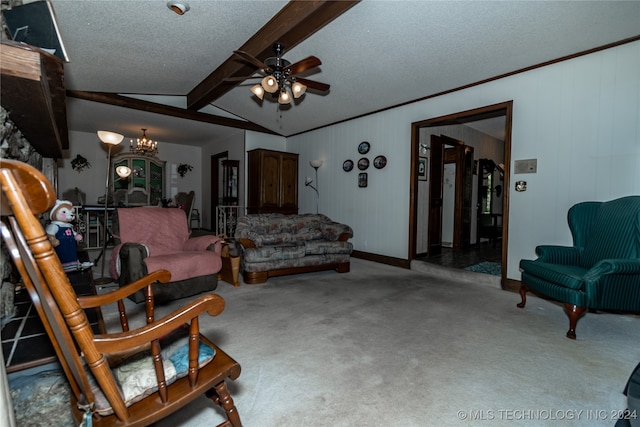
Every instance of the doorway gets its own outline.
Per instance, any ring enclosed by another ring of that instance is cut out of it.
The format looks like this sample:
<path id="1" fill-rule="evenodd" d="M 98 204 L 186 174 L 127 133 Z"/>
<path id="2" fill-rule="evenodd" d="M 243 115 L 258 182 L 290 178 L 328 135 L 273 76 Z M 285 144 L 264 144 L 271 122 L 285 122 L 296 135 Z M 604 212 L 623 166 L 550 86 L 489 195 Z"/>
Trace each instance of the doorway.
<path id="1" fill-rule="evenodd" d="M 478 236 L 478 206 L 482 201 L 478 192 L 478 163 L 481 158 L 488 157 L 487 152 L 496 151 L 494 156 L 500 160 L 501 198 L 494 198 L 494 205 L 500 203 L 500 228 L 492 229 L 497 233 L 490 242 L 499 256 L 501 281 L 504 287 L 506 279 L 508 236 L 509 189 L 509 173 L 511 141 L 512 101 L 502 103 L 412 123 L 411 170 L 410 227 L 409 252 L 411 260 L 438 256 L 438 250 L 443 251 L 442 231 L 443 197 L 446 202 L 448 195 L 444 192 L 445 170 L 456 175 L 454 198 L 463 200 L 454 208 L 454 214 L 460 218 L 453 221 L 463 221 L 469 228 L 454 226 L 452 247 L 446 249 L 455 261 L 456 256 L 467 257 L 470 250 L 478 252 L 481 243 L 487 243 L 487 238 Z M 478 124 L 498 121 L 500 123 L 503 136 L 502 143 L 493 147 L 483 146 L 492 142 L 493 138 L 482 138 L 477 141 L 465 141 L 468 135 L 477 135 L 479 131 L 472 127 Z M 472 146 L 476 152 L 471 151 L 463 161 L 464 167 L 461 171 L 459 163 L 455 163 L 455 172 L 451 172 L 450 164 L 445 161 L 445 150 L 465 145 Z M 428 182 L 420 180 L 418 174 L 418 165 L 428 157 L 430 171 Z M 444 137 L 442 151 L 433 139 L 434 133 L 438 139 Z M 455 135 L 446 135 L 452 128 Z M 456 237 L 458 244 L 454 249 Z"/>
<path id="2" fill-rule="evenodd" d="M 427 254 L 431 256 L 441 254 L 443 246 L 457 250 L 469 247 L 471 240 L 472 204 L 472 185 L 473 158 L 474 148 L 466 145 L 463 141 L 441 135 L 432 135 L 430 137 L 430 168 L 428 231 Z"/>

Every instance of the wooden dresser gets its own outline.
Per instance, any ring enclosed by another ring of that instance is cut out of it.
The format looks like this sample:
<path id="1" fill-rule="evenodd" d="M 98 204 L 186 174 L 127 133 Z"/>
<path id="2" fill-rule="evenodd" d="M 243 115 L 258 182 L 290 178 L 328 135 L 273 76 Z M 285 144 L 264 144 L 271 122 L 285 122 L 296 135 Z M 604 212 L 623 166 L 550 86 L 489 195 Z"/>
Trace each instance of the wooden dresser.
<path id="1" fill-rule="evenodd" d="M 251 214 L 260 213 L 298 214 L 298 154 L 262 149 L 256 149 L 248 152 L 248 194 L 247 213 Z"/>

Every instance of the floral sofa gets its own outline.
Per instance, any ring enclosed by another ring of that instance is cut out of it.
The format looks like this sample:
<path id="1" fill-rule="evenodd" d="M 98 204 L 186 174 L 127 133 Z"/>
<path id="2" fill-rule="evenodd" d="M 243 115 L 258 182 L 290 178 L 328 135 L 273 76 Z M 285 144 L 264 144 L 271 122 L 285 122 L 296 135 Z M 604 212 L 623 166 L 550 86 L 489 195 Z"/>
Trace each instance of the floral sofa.
<path id="1" fill-rule="evenodd" d="M 244 282 L 250 284 L 264 283 L 269 277 L 305 272 L 334 269 L 341 273 L 348 272 L 350 268 L 350 257 L 353 247 L 347 240 L 353 236 L 353 231 L 350 226 L 335 222 L 323 214 L 311 214 L 289 215 L 270 213 L 268 214 L 251 214 L 238 218 L 235 234 L 236 241 L 240 243 L 241 266 Z"/>

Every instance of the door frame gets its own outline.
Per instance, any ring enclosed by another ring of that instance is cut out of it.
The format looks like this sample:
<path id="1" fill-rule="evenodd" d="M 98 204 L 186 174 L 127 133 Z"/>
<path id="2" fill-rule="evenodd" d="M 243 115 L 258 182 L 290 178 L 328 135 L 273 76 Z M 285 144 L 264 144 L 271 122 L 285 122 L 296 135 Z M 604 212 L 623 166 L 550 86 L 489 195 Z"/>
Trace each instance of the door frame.
<path id="1" fill-rule="evenodd" d="M 420 128 L 461 124 L 489 118 L 505 116 L 504 160 L 505 164 L 504 177 L 503 208 L 502 255 L 501 284 L 504 290 L 507 282 L 506 274 L 507 270 L 508 234 L 510 191 L 510 182 L 511 146 L 513 101 L 508 101 L 500 103 L 424 120 L 412 123 L 411 136 L 410 198 L 409 239 L 409 262 L 416 258 L 417 239 L 418 189 L 418 167 L 420 136 Z"/>
<path id="2" fill-rule="evenodd" d="M 219 192 L 219 183 L 218 179 L 220 175 L 219 165 L 220 163 L 220 159 L 228 159 L 228 151 L 224 151 L 210 156 L 210 169 L 211 173 L 210 180 L 210 198 L 211 216 L 212 220 L 210 225 L 212 230 L 216 230 L 218 221 L 216 208 L 219 204 L 220 195 Z"/>

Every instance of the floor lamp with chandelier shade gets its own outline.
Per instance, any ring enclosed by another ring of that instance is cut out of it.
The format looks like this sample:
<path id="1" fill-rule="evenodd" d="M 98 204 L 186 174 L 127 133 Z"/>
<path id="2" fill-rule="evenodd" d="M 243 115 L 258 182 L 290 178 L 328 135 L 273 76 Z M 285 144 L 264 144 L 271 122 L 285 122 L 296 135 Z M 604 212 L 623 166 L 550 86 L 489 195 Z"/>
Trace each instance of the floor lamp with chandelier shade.
<path id="1" fill-rule="evenodd" d="M 100 130 L 96 132 L 101 141 L 108 146 L 108 158 L 106 168 L 106 179 L 104 200 L 103 233 L 101 259 L 101 277 L 94 281 L 98 284 L 105 284 L 110 283 L 114 280 L 110 277 L 105 277 L 104 273 L 105 263 L 105 256 L 107 244 L 108 208 L 110 188 L 111 151 L 114 146 L 120 144 L 124 138 L 123 135 L 113 132 Z"/>

